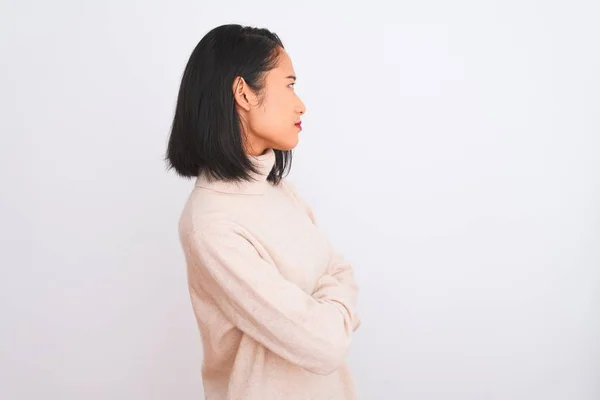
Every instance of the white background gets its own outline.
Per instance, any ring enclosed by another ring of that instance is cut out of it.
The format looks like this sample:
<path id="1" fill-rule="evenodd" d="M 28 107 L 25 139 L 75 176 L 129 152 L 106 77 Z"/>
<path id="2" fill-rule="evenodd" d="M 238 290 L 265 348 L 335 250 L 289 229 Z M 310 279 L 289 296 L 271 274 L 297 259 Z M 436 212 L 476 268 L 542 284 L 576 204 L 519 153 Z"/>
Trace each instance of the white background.
<path id="1" fill-rule="evenodd" d="M 0 143 L 1 153 L 0 398 L 4 400 L 70 399 L 201 399 L 201 345 L 187 291 L 184 261 L 177 237 L 177 220 L 192 184 L 166 172 L 163 158 L 181 74 L 194 45 L 214 26 L 232 22 L 268 28 L 281 35 L 299 76 L 297 90 L 308 107 L 291 177 L 336 245 L 354 264 L 361 289 L 360 309 L 363 322 L 353 341 L 349 359 L 361 400 L 600 400 L 600 6 L 594 1 L 414 1 L 401 3 L 300 1 L 64 1 L 4 1 L 0 7 Z"/>

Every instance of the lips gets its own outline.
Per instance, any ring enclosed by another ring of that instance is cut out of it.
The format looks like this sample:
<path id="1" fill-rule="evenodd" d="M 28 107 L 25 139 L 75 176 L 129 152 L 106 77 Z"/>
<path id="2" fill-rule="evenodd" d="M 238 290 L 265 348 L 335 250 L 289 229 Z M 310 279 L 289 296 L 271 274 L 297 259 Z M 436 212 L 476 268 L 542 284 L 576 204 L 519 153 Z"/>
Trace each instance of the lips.
<path id="1" fill-rule="evenodd" d="M 294 124 L 296 125 L 294 126 L 296 126 L 301 129 L 302 129 L 301 124 L 302 126 L 302 122 L 298 122 Z"/>

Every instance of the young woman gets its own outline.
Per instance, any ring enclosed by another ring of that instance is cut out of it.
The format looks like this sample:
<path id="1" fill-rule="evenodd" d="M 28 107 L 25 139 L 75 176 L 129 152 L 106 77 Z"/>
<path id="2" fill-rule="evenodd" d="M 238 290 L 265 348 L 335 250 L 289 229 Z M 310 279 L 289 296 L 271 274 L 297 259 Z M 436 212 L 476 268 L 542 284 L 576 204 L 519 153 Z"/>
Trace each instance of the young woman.
<path id="1" fill-rule="evenodd" d="M 292 150 L 297 144 L 305 106 L 293 89 L 296 78 L 291 60 L 278 36 L 268 30 L 236 25 L 223 25 L 205 35 L 191 54 L 182 79 L 167 151 L 168 165 L 183 177 L 195 178 L 195 185 L 181 215 L 179 227 L 180 238 L 186 259 L 191 300 L 202 338 L 204 356 L 202 373 L 206 400 L 235 399 L 261 400 L 356 399 L 354 385 L 345 361 L 352 334 L 360 324 L 356 308 L 358 290 L 351 265 L 336 251 L 316 224 L 312 210 L 284 177 L 290 169 Z"/>

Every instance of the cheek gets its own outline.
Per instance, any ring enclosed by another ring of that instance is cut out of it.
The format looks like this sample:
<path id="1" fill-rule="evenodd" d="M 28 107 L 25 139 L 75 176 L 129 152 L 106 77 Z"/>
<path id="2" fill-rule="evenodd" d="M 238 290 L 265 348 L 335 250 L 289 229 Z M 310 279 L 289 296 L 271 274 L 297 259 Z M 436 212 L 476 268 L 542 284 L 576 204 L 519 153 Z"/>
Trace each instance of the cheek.
<path id="1" fill-rule="evenodd" d="M 266 138 L 276 138 L 279 136 L 287 134 L 292 131 L 294 127 L 293 122 L 290 117 L 291 114 L 285 106 L 286 102 L 281 98 L 278 102 L 275 98 L 270 100 L 266 100 L 265 103 L 261 109 L 256 112 L 252 127 L 254 132 Z"/>

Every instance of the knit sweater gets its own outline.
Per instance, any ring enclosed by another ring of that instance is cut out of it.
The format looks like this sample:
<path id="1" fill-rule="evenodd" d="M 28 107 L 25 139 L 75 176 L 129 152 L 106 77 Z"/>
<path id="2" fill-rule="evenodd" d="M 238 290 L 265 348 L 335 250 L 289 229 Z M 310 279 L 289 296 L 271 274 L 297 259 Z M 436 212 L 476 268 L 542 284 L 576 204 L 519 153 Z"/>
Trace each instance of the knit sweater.
<path id="1" fill-rule="evenodd" d="M 354 384 L 345 360 L 352 334 L 361 325 L 356 308 L 358 290 L 351 265 L 337 252 L 317 225 L 312 210 L 289 181 L 284 179 L 276 186 L 266 180 L 275 163 L 275 152 L 270 148 L 266 153 L 252 158 L 260 172 L 252 174 L 253 182 L 236 183 L 212 179 L 203 174 L 199 175 L 180 218 L 179 233 L 186 260 L 191 301 L 200 332 L 203 346 L 202 376 L 206 400 L 341 400 L 356 399 Z"/>

